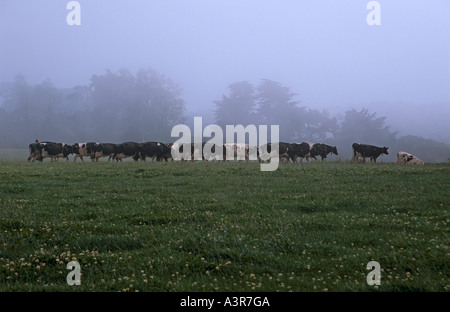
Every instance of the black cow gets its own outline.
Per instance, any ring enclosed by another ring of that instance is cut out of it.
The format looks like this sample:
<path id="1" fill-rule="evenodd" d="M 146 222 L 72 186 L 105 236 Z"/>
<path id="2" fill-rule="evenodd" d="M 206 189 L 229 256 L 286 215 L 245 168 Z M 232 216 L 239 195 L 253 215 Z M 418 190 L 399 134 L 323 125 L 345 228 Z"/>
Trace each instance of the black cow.
<path id="1" fill-rule="evenodd" d="M 38 148 L 37 146 L 39 155 L 37 159 L 41 161 L 45 158 L 50 157 L 52 162 L 60 158 L 66 158 L 67 161 L 69 161 L 68 155 L 72 154 L 73 152 L 73 146 L 62 143 L 48 142 L 46 143 L 39 143 Z"/>
<path id="2" fill-rule="evenodd" d="M 297 162 L 297 158 L 300 158 L 300 162 L 302 162 L 303 158 L 307 158 L 305 159 L 309 160 L 311 148 L 311 144 L 306 142 L 301 142 L 303 143 L 292 143 L 291 146 L 292 150 L 293 148 L 294 159 L 293 157 L 294 162 Z"/>
<path id="3" fill-rule="evenodd" d="M 338 152 L 336 146 L 330 146 L 323 143 L 315 143 L 311 149 L 310 153 L 310 157 L 311 157 L 317 160 L 316 156 L 320 156 L 322 161 L 327 158 L 327 155 L 331 153 L 337 155 L 338 155 Z"/>
<path id="4" fill-rule="evenodd" d="M 93 162 L 94 160 L 94 156 L 93 158 L 96 148 L 96 146 L 100 143 L 92 142 L 88 142 L 86 143 L 75 143 L 73 146 L 74 160 L 75 161 L 79 158 L 80 158 L 82 162 L 84 156 L 89 156 Z"/>
<path id="5" fill-rule="evenodd" d="M 92 157 L 91 155 L 91 160 L 98 162 L 99 158 L 104 157 L 109 157 L 108 160 L 109 161 L 114 157 L 114 153 L 118 146 L 117 144 L 107 143 L 100 143 L 94 147 L 94 152 Z"/>
<path id="6" fill-rule="evenodd" d="M 388 147 L 377 147 L 377 146 L 362 144 L 354 143 L 352 144 L 353 152 L 352 159 L 358 161 L 358 158 L 361 157 L 363 158 L 363 162 L 365 162 L 365 158 L 369 158 L 375 162 L 376 162 L 376 160 L 380 155 L 384 154 L 388 155 Z"/>
<path id="7" fill-rule="evenodd" d="M 126 142 L 116 146 L 114 149 L 114 154 L 113 159 L 117 161 L 122 161 L 123 158 L 132 157 L 136 162 L 139 158 L 139 143 L 131 142 Z"/>
<path id="8" fill-rule="evenodd" d="M 156 158 L 157 161 L 161 161 L 163 159 L 168 160 L 166 159 L 171 158 L 171 149 L 165 144 L 161 142 L 146 142 L 138 145 L 138 150 L 139 158 L 144 161 L 145 161 L 146 157 L 150 157 L 153 161 Z"/>
<path id="9" fill-rule="evenodd" d="M 171 152 L 171 148 L 172 144 L 167 144 L 161 143 L 160 147 L 159 145 L 161 151 L 160 154 L 160 160 L 165 159 L 163 160 L 167 161 L 172 158 Z"/>
<path id="10" fill-rule="evenodd" d="M 279 159 L 281 163 L 283 159 L 286 159 L 288 163 L 290 159 L 294 162 L 296 162 L 294 160 L 295 156 L 294 149 L 292 146 L 292 144 L 283 142 L 279 142 Z"/>

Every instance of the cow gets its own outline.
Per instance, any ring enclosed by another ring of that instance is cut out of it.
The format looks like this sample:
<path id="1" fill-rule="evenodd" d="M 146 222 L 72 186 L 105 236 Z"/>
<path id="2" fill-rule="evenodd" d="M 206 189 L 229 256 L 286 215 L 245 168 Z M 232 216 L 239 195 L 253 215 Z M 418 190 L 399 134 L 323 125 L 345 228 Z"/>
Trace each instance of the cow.
<path id="1" fill-rule="evenodd" d="M 49 141 L 45 141 L 41 142 L 38 138 L 34 143 L 29 144 L 29 156 L 27 160 L 27 161 L 31 161 L 33 162 L 36 160 L 40 160 L 40 150 L 43 148 L 39 146 L 43 146 L 48 143 L 49 143 Z"/>
<path id="2" fill-rule="evenodd" d="M 48 142 L 47 142 L 43 144 L 40 143 L 38 146 L 38 151 L 39 155 L 37 159 L 41 161 L 45 158 L 50 157 L 52 162 L 59 159 L 60 158 L 66 158 L 67 162 L 69 160 L 68 156 L 73 153 L 73 146 L 62 143 Z"/>
<path id="3" fill-rule="evenodd" d="M 388 155 L 388 147 L 378 147 L 376 146 L 363 144 L 353 143 L 352 146 L 353 150 L 352 159 L 358 161 L 359 157 L 363 157 L 363 162 L 365 162 L 365 158 L 370 158 L 371 162 L 376 162 L 376 160 L 380 155 L 384 154 Z"/>
<path id="4" fill-rule="evenodd" d="M 401 164 L 420 165 L 424 165 L 424 162 L 415 156 L 409 153 L 400 151 L 402 152 L 400 152 L 397 153 L 397 164 Z"/>
<path id="5" fill-rule="evenodd" d="M 226 161 L 227 159 L 227 154 L 232 154 L 233 159 L 240 161 L 246 160 L 244 161 L 249 162 L 250 152 L 250 148 L 249 144 L 241 143 L 226 143 L 224 144 L 223 145 L 223 160 Z"/>
<path id="6" fill-rule="evenodd" d="M 328 154 L 332 153 L 333 154 L 338 155 L 338 152 L 336 146 L 330 146 L 323 143 L 317 143 L 312 146 L 312 147 L 310 151 L 310 157 L 311 157 L 317 160 L 316 156 L 320 156 L 322 161 L 327 158 Z"/>
<path id="7" fill-rule="evenodd" d="M 83 163 L 83 157 L 86 156 L 90 157 L 93 162 L 94 160 L 94 155 L 96 147 L 99 143 L 95 142 L 88 142 L 84 143 L 75 143 L 73 146 L 73 153 L 75 154 L 74 159 L 74 163 L 79 157 Z"/>
<path id="8" fill-rule="evenodd" d="M 194 147 L 194 143 L 171 143 L 167 145 L 171 150 L 171 157 L 174 153 L 178 154 L 179 158 L 180 156 L 182 158 L 177 160 L 186 161 L 190 159 L 193 161 L 194 159 L 194 153 L 195 149 Z M 185 158 L 183 157 L 182 157 L 184 153 L 184 146 L 189 146 L 190 151 L 189 152 L 189 153 L 186 152 L 189 156 Z M 173 156 L 172 159 L 174 159 Z"/>
<path id="9" fill-rule="evenodd" d="M 160 148 L 159 160 L 160 160 L 164 159 L 167 163 L 168 159 L 172 159 L 172 161 L 173 161 L 171 153 L 171 144 L 160 143 L 159 149 Z"/>
<path id="10" fill-rule="evenodd" d="M 285 159 L 288 163 L 290 159 L 294 162 L 294 156 L 295 158 L 294 151 L 294 150 L 290 143 L 280 142 L 279 143 L 279 157 L 280 163 L 284 161 L 282 160 Z"/>
<path id="11" fill-rule="evenodd" d="M 291 147 L 293 151 L 293 161 L 296 162 L 297 162 L 297 158 L 300 158 L 300 162 L 302 162 L 304 158 L 306 158 L 308 162 L 309 160 L 311 147 L 312 145 L 312 143 L 304 142 L 300 142 L 302 143 L 293 143 L 292 142 Z"/>
<path id="12" fill-rule="evenodd" d="M 181 143 L 177 143 L 169 144 L 165 145 L 170 148 L 172 152 L 178 151 L 178 154 L 182 161 L 186 161 L 189 159 L 193 161 L 197 160 L 196 157 L 201 156 L 201 160 L 207 160 L 205 161 L 211 160 L 211 157 L 205 158 L 205 152 L 208 156 L 209 153 L 216 153 L 216 147 L 219 145 L 212 143 L 202 142 L 201 144 L 201 148 L 197 145 L 200 143 L 186 143 L 190 147 L 189 156 L 185 158 L 182 155 L 184 151 L 184 145 L 186 144 Z M 221 144 L 223 153 L 223 160 L 226 160 L 226 146 Z M 163 157 L 166 159 L 173 157 L 171 153 L 169 157 L 168 153 L 164 153 L 168 156 Z M 234 145 L 230 144 L 229 146 L 230 150 L 234 150 Z"/>
<path id="13" fill-rule="evenodd" d="M 258 160 L 260 163 L 264 163 L 265 161 L 270 162 L 271 162 L 272 156 L 272 143 L 268 143 L 261 146 L 260 147 L 257 151 Z M 280 142 L 278 142 L 278 154 L 280 162 L 283 158 L 289 157 L 289 144 L 285 143 L 284 147 L 280 149 Z"/>
<path id="14" fill-rule="evenodd" d="M 28 163 L 30 161 L 35 161 L 37 156 L 38 156 L 38 148 L 37 148 L 39 143 L 33 143 L 29 144 L 29 157 L 27 159 Z"/>
<path id="15" fill-rule="evenodd" d="M 139 144 L 138 147 L 139 158 L 144 161 L 148 157 L 149 157 L 153 160 L 156 158 L 157 161 L 162 161 L 160 160 L 165 159 L 167 162 L 167 159 L 171 158 L 171 149 L 165 144 L 161 142 L 144 142 L 146 143 Z"/>
<path id="16" fill-rule="evenodd" d="M 203 142 L 202 145 L 202 150 L 203 152 L 202 159 L 206 161 L 210 161 L 221 160 L 225 161 L 226 159 L 226 149 L 225 145 L 208 142 Z M 220 149 L 222 150 L 222 154 L 220 153 Z"/>
<path id="17" fill-rule="evenodd" d="M 133 142 L 125 142 L 114 147 L 114 154 L 113 158 L 114 160 L 122 162 L 122 158 L 132 157 L 134 161 L 138 161 L 139 157 L 139 143 Z"/>
<path id="18" fill-rule="evenodd" d="M 94 161 L 98 162 L 99 158 L 104 157 L 108 157 L 108 161 L 110 161 L 114 156 L 114 152 L 116 148 L 117 150 L 118 145 L 117 144 L 109 143 L 99 143 L 98 145 L 94 146 L 94 152 L 92 156 L 91 157 L 92 161 Z"/>

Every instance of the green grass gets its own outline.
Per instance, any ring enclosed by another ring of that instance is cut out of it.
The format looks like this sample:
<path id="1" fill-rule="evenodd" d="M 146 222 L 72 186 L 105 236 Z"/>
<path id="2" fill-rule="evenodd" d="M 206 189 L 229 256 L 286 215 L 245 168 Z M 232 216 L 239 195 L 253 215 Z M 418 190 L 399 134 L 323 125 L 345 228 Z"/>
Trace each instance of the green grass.
<path id="1" fill-rule="evenodd" d="M 0 291 L 282 291 L 448 291 L 450 286 L 448 239 L 450 164 L 434 164 L 412 167 L 393 164 L 357 164 L 345 162 L 282 164 L 276 172 L 260 172 L 258 163 L 158 163 L 154 162 L 90 163 L 57 162 L 28 163 L 23 162 L 0 162 Z M 367 265 L 373 259 L 381 264 L 381 286 L 366 285 Z M 73 260 L 81 263 L 81 286 L 67 286 L 67 263 Z"/>

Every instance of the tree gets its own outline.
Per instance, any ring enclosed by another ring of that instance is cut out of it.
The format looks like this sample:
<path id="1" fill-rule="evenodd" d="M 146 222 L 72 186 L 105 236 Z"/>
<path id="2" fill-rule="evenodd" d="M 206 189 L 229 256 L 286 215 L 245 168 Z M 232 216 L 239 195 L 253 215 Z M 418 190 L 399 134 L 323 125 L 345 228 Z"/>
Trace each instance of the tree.
<path id="1" fill-rule="evenodd" d="M 55 137 L 56 134 L 63 136 L 64 134 L 59 123 L 62 119 L 57 110 L 61 102 L 62 97 L 60 92 L 48 78 L 41 83 L 33 86 L 28 84 L 24 76 L 18 75 L 11 84 L 3 85 L 0 93 L 3 98 L 4 114 L 8 114 L 3 127 L 8 134 L 7 145 L 17 147 L 26 145 L 37 137 Z"/>
<path id="2" fill-rule="evenodd" d="M 129 126 L 134 127 L 137 122 L 130 120 L 133 125 L 126 125 L 124 121 L 124 116 L 128 109 L 133 106 L 136 99 L 136 91 L 134 88 L 134 76 L 127 69 L 122 69 L 117 73 L 109 71 L 102 75 L 93 75 L 91 78 L 90 88 L 91 92 L 90 99 L 92 110 L 89 115 L 91 128 L 88 132 L 93 133 L 97 136 L 108 142 L 117 141 L 121 141 L 125 139 L 124 128 Z M 132 137 L 126 140 L 136 140 L 137 138 Z"/>
<path id="3" fill-rule="evenodd" d="M 137 72 L 136 79 L 136 87 L 138 98 L 134 108 L 134 113 L 141 117 L 137 119 L 140 123 L 143 136 L 142 140 L 150 139 L 154 140 L 167 141 L 171 141 L 171 129 L 177 124 L 184 122 L 185 103 L 181 97 L 182 91 L 178 85 L 166 76 L 152 69 L 142 69 Z"/>
<path id="4" fill-rule="evenodd" d="M 91 80 L 91 99 L 97 128 L 96 133 L 103 133 L 102 137 L 110 141 L 126 141 L 170 140 L 172 127 L 183 120 L 184 102 L 181 96 L 181 88 L 170 79 L 152 69 L 140 69 L 135 76 L 125 68 L 116 73 L 108 71 L 105 75 L 94 75 Z"/>
<path id="5" fill-rule="evenodd" d="M 327 111 L 321 111 L 314 109 L 307 109 L 302 117 L 303 126 L 303 130 L 301 134 L 298 138 L 298 141 L 303 141 L 314 142 L 318 143 L 321 142 L 334 141 L 336 135 L 339 130 L 339 126 L 335 117 L 330 117 Z"/>
<path id="6" fill-rule="evenodd" d="M 229 96 L 223 95 L 221 100 L 214 102 L 216 107 L 215 111 L 216 122 L 219 126 L 224 127 L 227 125 L 234 125 L 241 124 L 245 126 L 254 123 L 255 119 L 255 91 L 253 85 L 246 81 L 239 82 L 233 83 L 228 86 Z"/>
<path id="7" fill-rule="evenodd" d="M 258 106 L 257 109 L 257 116 L 260 124 L 275 125 L 279 125 L 280 137 L 280 141 L 296 141 L 303 131 L 304 123 L 303 115 L 305 114 L 305 108 L 297 106 L 299 102 L 294 100 L 295 94 L 291 92 L 289 88 L 281 85 L 280 83 L 264 78 L 258 86 L 257 91 Z"/>

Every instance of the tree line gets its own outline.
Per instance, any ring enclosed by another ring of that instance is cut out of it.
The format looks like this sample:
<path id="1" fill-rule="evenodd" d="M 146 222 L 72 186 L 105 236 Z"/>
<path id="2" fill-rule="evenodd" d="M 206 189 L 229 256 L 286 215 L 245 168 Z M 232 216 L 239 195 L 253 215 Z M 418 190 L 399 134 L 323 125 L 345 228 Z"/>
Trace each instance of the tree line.
<path id="1" fill-rule="evenodd" d="M 141 142 L 150 141 L 172 142 L 171 129 L 177 124 L 186 123 L 186 104 L 182 96 L 182 88 L 169 78 L 153 69 L 139 69 L 135 74 L 124 68 L 116 72 L 108 71 L 99 75 L 92 75 L 89 84 L 66 89 L 57 87 L 48 79 L 36 85 L 30 85 L 23 76 L 19 75 L 12 82 L 0 84 L 0 147 L 24 148 L 37 138 L 69 143 L 92 141 L 116 143 L 131 141 Z M 389 147 L 391 162 L 397 151 L 403 150 L 415 154 L 425 162 L 436 162 L 447 161 L 450 157 L 450 145 L 415 136 L 397 137 L 397 133 L 391 130 L 386 121 L 386 116 L 380 117 L 366 109 L 357 110 L 351 109 L 345 112 L 342 118 L 330 115 L 327 111 L 308 108 L 296 99 L 296 94 L 280 83 L 269 79 L 262 79 L 257 85 L 244 81 L 230 83 L 224 94 L 207 109 L 213 109 L 216 123 L 223 128 L 227 125 L 263 125 L 280 125 L 280 141 L 289 142 L 315 142 L 338 146 L 340 159 L 351 159 L 351 144 L 357 142 Z"/>

